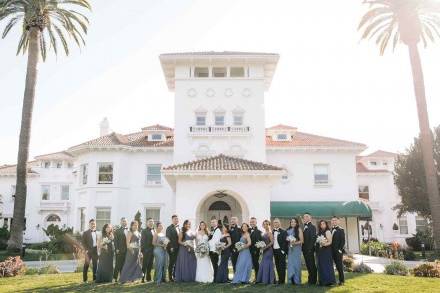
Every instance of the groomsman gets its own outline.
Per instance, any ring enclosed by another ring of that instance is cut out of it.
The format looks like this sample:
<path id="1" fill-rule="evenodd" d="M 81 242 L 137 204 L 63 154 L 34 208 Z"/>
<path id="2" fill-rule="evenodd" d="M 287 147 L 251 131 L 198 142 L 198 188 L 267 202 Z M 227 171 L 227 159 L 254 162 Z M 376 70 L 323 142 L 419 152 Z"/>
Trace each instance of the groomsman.
<path id="1" fill-rule="evenodd" d="M 250 232 L 251 243 L 250 250 L 255 275 L 255 279 L 257 278 L 259 267 L 259 263 L 260 249 L 256 248 L 255 246 L 256 242 L 261 241 L 262 239 L 262 232 L 258 229 L 257 224 L 257 220 L 255 217 L 251 217 L 249 222 L 251 227 Z"/>
<path id="2" fill-rule="evenodd" d="M 231 222 L 229 232 L 231 239 L 231 260 L 233 268 L 234 273 L 235 273 L 238 256 L 239 253 L 235 247 L 235 244 L 240 241 L 241 234 L 241 230 L 239 226 L 238 225 L 238 218 L 236 217 L 231 217 Z"/>
<path id="3" fill-rule="evenodd" d="M 122 270 L 125 260 L 127 249 L 126 237 L 128 233 L 128 223 L 125 217 L 122 217 L 120 221 L 120 228 L 118 228 L 115 232 L 114 238 L 115 256 L 115 264 L 114 273 L 113 277 L 115 281 L 116 282 L 118 278 L 118 274 L 120 274 Z"/>
<path id="4" fill-rule="evenodd" d="M 302 248 L 304 258 L 308 272 L 308 285 L 315 285 L 317 282 L 317 270 L 314 253 L 317 236 L 316 233 L 316 228 L 311 222 L 312 218 L 309 213 L 305 213 L 303 217 L 304 227 L 303 234 L 304 240 Z"/>
<path id="5" fill-rule="evenodd" d="M 345 234 L 343 229 L 339 225 L 341 220 L 335 216 L 331 219 L 332 229 L 332 242 L 331 246 L 332 250 L 332 256 L 335 263 L 339 278 L 339 285 L 343 285 L 345 281 L 344 275 L 343 264 L 343 257 L 345 242 Z"/>
<path id="6" fill-rule="evenodd" d="M 284 284 L 286 277 L 286 257 L 288 253 L 287 232 L 281 228 L 281 224 L 279 219 L 275 218 L 273 222 L 273 236 L 274 242 L 273 247 L 275 262 L 278 278 L 278 284 Z"/>
<path id="7" fill-rule="evenodd" d="M 209 248 L 210 252 L 209 253 L 214 273 L 214 281 L 216 278 L 218 269 L 218 265 L 219 255 L 216 251 L 216 244 L 221 241 L 220 240 L 222 236 L 222 233 L 218 225 L 218 222 L 216 218 L 212 218 L 211 221 L 211 232 L 209 236 L 209 242 L 208 240 Z"/>
<path id="8" fill-rule="evenodd" d="M 83 281 L 87 283 L 88 275 L 88 271 L 91 260 L 92 262 L 93 281 L 97 280 L 96 279 L 96 275 L 98 258 L 97 245 L 97 239 L 98 237 L 96 229 L 96 223 L 94 219 L 89 220 L 89 229 L 83 232 L 82 239 L 82 243 L 85 250 L 85 260 L 83 270 Z"/>
<path id="9" fill-rule="evenodd" d="M 166 236 L 170 241 L 167 247 L 167 249 L 169 257 L 169 262 L 168 269 L 169 281 L 172 282 L 174 281 L 175 273 L 175 265 L 176 263 L 179 246 L 178 240 L 178 236 L 180 232 L 179 223 L 179 219 L 177 215 L 173 215 L 172 218 L 172 224 L 167 227 L 166 232 Z"/>
<path id="10" fill-rule="evenodd" d="M 141 237 L 141 249 L 143 256 L 143 260 L 142 269 L 143 273 L 142 282 L 145 282 L 145 278 L 149 283 L 151 280 L 151 270 L 152 270 L 154 254 L 153 253 L 154 247 L 152 242 L 153 240 L 154 226 L 154 222 L 152 218 L 148 218 L 146 221 L 146 229 L 142 230 Z"/>

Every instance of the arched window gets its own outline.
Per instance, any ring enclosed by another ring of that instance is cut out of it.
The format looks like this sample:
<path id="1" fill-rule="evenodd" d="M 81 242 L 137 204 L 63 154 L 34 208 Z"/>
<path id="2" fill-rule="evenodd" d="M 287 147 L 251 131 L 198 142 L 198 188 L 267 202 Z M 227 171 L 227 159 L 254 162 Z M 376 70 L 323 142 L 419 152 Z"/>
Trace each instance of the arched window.
<path id="1" fill-rule="evenodd" d="M 222 201 L 217 201 L 213 203 L 212 203 L 209 208 L 210 211 L 218 211 L 231 210 L 231 208 L 226 202 Z"/>
<path id="2" fill-rule="evenodd" d="M 52 214 L 50 215 L 46 218 L 47 223 L 48 222 L 60 222 L 61 220 L 61 219 L 58 215 L 54 214 Z"/>

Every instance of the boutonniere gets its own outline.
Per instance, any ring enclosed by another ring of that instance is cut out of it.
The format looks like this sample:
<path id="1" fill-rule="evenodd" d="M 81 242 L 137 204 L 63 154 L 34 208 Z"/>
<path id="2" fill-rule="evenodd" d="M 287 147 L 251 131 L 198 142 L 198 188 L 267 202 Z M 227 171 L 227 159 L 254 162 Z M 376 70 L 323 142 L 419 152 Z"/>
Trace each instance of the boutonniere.
<path id="1" fill-rule="evenodd" d="M 306 224 L 304 227 L 304 230 L 308 229 L 308 226 Z"/>
<path id="2" fill-rule="evenodd" d="M 331 234 L 333 235 L 336 231 L 336 229 L 333 229 Z"/>

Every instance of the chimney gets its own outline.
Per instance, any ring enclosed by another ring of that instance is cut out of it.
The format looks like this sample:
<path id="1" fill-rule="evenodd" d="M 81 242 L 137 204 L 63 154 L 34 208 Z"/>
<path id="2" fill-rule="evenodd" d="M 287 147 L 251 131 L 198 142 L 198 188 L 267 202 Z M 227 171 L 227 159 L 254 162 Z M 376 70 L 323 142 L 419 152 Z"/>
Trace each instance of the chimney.
<path id="1" fill-rule="evenodd" d="M 109 134 L 110 133 L 109 122 L 106 116 L 100 123 L 100 136 L 104 136 Z"/>

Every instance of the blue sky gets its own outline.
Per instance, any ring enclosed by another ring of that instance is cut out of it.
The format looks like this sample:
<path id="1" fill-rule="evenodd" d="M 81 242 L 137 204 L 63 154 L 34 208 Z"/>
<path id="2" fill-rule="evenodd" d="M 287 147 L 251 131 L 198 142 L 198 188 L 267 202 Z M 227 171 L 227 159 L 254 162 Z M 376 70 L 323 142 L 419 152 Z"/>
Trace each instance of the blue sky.
<path id="1" fill-rule="evenodd" d="M 418 127 L 408 54 L 404 46 L 381 57 L 373 44 L 362 42 L 356 29 L 361 15 L 365 10 L 360 1 L 225 0 L 218 1 L 210 0 L 134 0 L 128 1 L 102 0 L 92 1 L 93 9 L 89 33 L 86 38 L 87 46 L 80 50 L 72 45 L 71 54 L 68 58 L 61 54 L 40 64 L 34 113 L 30 156 L 59 151 L 99 135 L 98 124 L 103 117 L 108 117 L 112 130 L 122 133 L 137 131 L 144 126 L 157 123 L 173 126 L 173 94 L 167 90 L 158 58 L 159 53 L 183 51 L 229 50 L 275 52 L 282 55 L 271 88 L 266 96 L 266 122 L 268 126 L 280 123 L 296 126 L 302 131 L 366 143 L 373 149 L 379 148 L 391 151 L 403 151 L 418 133 Z M 16 162 L 26 61 L 25 56 L 14 56 L 19 33 L 18 28 L 5 39 L 0 41 L 0 164 Z M 440 124 L 440 86 L 438 70 L 440 63 L 439 46 L 421 50 L 425 73 L 428 108 L 432 126 Z"/>

